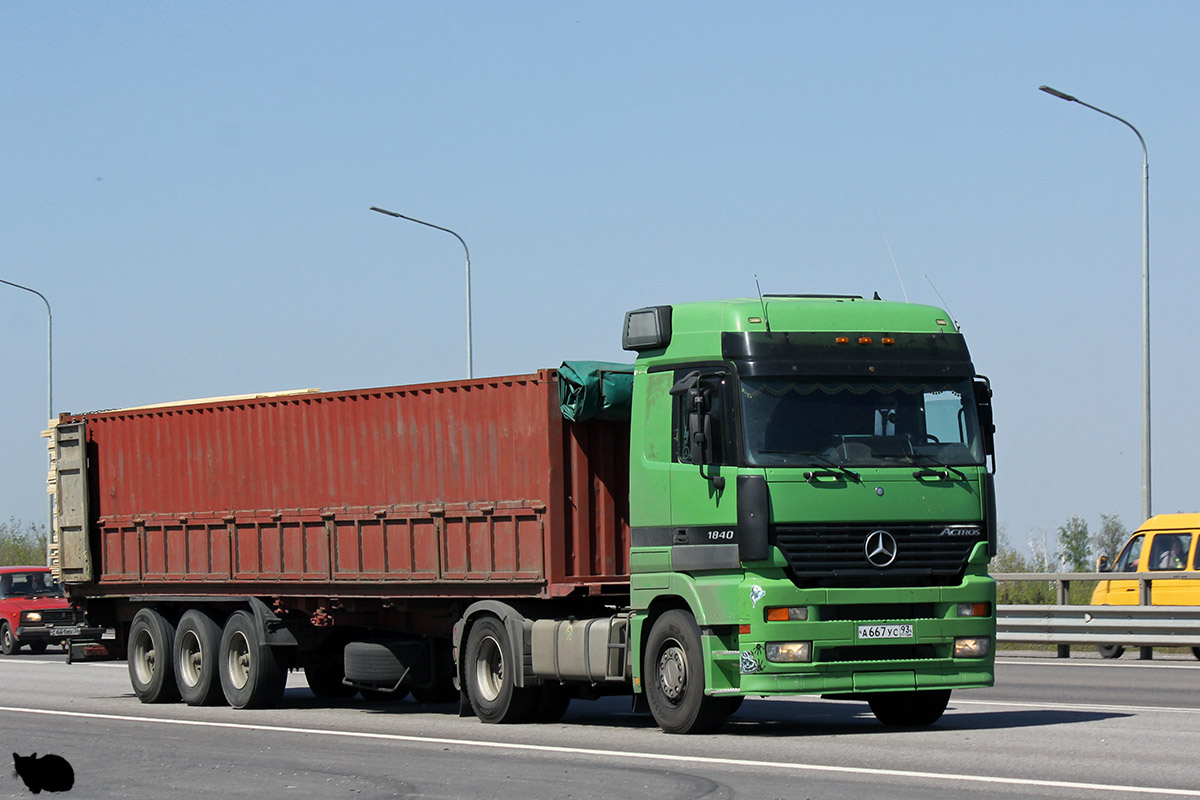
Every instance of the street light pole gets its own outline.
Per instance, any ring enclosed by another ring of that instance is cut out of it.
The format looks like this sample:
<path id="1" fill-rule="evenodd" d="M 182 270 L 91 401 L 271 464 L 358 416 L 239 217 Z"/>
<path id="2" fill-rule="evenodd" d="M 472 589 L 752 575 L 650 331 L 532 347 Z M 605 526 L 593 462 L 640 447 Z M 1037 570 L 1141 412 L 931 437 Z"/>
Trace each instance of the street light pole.
<path id="1" fill-rule="evenodd" d="M 51 306 L 47 298 L 41 293 L 31 288 L 9 281 L 0 279 L 0 283 L 29 292 L 38 296 L 45 305 L 47 313 L 47 422 L 53 418 L 52 338 L 52 315 Z M 47 494 L 47 558 L 49 564 L 50 552 L 50 546 L 53 534 L 53 506 L 54 500 L 52 495 Z M 48 473 L 51 466 L 50 458 L 48 454 Z"/>
<path id="2" fill-rule="evenodd" d="M 1076 103 L 1116 120 L 1130 128 L 1136 135 L 1143 150 L 1143 208 L 1142 265 L 1143 356 L 1142 473 L 1142 519 L 1149 519 L 1151 515 L 1151 413 L 1150 362 L 1150 305 L 1149 256 L 1148 153 L 1144 139 L 1138 130 L 1129 122 L 1111 113 L 1047 86 L 1041 85 L 1040 90 L 1065 101 Z"/>
<path id="3" fill-rule="evenodd" d="M 472 345 L 471 281 L 470 276 L 470 262 L 469 251 L 466 243 L 460 235 L 450 229 L 414 218 L 395 212 L 372 206 L 370 210 L 393 217 L 403 219 L 451 234 L 462 244 L 466 257 L 466 270 L 465 274 L 466 290 L 466 347 L 467 375 L 468 379 L 473 378 Z"/>

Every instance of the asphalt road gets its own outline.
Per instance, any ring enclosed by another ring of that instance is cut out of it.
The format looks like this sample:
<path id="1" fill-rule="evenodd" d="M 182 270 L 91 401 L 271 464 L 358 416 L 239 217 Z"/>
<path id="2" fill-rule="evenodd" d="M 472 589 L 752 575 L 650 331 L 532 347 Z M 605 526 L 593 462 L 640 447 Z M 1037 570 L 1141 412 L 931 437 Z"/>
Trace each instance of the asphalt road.
<path id="1" fill-rule="evenodd" d="M 318 701 L 307 691 L 302 676 L 292 675 L 282 708 L 262 711 L 141 705 L 131 694 L 124 662 L 66 664 L 54 653 L 0 658 L 0 751 L 63 755 L 75 769 L 76 788 L 61 797 L 100 798 L 230 797 L 263 798 L 631 798 L 661 800 L 680 798 L 961 798 L 965 792 L 986 797 L 1200 797 L 1200 662 L 1190 659 L 1106 662 L 1093 658 L 1002 657 L 996 688 L 957 693 L 941 723 L 924 730 L 889 730 L 876 722 L 864 704 L 809 699 L 748 700 L 719 735 L 682 738 L 661 733 L 647 716 L 629 713 L 627 698 L 573 703 L 563 722 L 549 725 L 489 726 L 457 716 L 457 706 L 421 707 L 412 702 Z M 0 797 L 31 797 L 19 779 L 0 769 Z"/>

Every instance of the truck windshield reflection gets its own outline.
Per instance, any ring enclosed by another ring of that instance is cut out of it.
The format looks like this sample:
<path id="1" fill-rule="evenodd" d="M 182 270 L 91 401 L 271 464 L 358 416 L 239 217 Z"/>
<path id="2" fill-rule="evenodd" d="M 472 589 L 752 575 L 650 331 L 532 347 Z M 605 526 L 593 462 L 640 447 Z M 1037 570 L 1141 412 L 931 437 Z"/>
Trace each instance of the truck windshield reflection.
<path id="1" fill-rule="evenodd" d="M 899 381 L 891 380 L 834 379 L 814 382 L 781 377 L 744 377 L 741 381 L 741 402 L 747 462 L 755 466 L 895 466 L 900 463 L 921 466 L 978 466 L 984 464 L 984 452 L 970 380 Z"/>

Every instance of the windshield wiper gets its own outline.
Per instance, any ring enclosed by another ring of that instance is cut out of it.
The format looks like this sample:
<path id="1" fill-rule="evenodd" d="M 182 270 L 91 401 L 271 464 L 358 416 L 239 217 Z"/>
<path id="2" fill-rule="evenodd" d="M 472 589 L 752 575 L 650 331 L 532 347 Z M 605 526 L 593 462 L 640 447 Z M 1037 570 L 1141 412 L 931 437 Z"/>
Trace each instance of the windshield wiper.
<path id="1" fill-rule="evenodd" d="M 835 462 L 823 455 L 811 452 L 802 452 L 797 455 L 814 459 L 830 469 L 831 474 L 841 474 L 849 478 L 855 482 L 861 482 L 861 478 L 860 474 L 842 465 Z M 805 473 L 805 479 L 809 479 L 816 473 Z"/>
<path id="2" fill-rule="evenodd" d="M 952 466 L 945 464 L 929 455 L 913 453 L 910 457 L 914 459 L 919 459 L 923 460 L 929 464 L 940 468 L 959 477 L 964 481 L 968 481 L 968 476 L 960 470 Z M 924 475 L 940 475 L 941 473 L 929 466 L 925 466 L 915 472 L 913 477 L 920 477 Z"/>

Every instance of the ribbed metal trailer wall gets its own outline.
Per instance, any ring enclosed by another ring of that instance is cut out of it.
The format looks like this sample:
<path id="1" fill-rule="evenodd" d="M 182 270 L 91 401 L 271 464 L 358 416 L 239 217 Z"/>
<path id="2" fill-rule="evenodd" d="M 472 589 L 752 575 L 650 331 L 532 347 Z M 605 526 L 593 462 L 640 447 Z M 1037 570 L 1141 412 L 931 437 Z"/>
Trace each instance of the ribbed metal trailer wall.
<path id="1" fill-rule="evenodd" d="M 628 579 L 628 423 L 567 423 L 560 417 L 556 371 L 545 370 L 533 375 L 354 391 L 207 402 L 64 416 L 60 422 L 86 424 L 89 535 L 96 594 L 219 593 L 298 595 L 322 593 L 388 597 L 495 596 L 559 596 L 580 592 L 622 593 Z"/>

